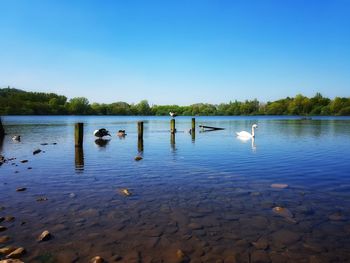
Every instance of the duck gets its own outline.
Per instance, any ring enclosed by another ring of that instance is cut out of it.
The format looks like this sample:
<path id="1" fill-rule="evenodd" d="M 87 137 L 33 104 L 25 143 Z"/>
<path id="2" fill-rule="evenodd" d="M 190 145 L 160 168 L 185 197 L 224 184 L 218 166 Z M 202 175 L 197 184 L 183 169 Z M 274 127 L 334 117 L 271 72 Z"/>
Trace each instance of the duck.
<path id="1" fill-rule="evenodd" d="M 122 137 L 123 137 L 128 134 L 125 133 L 125 130 L 120 130 L 117 132 L 117 136 Z"/>
<path id="2" fill-rule="evenodd" d="M 95 134 L 93 135 L 99 138 L 101 138 L 105 136 L 112 136 L 108 133 L 110 132 L 104 128 L 100 128 L 102 129 L 95 130 L 93 134 Z"/>
<path id="3" fill-rule="evenodd" d="M 255 129 L 259 127 L 258 126 L 257 124 L 253 124 L 252 127 L 252 133 L 250 133 L 246 131 L 244 131 L 236 132 L 237 137 L 244 139 L 256 138 L 255 137 Z"/>
<path id="4" fill-rule="evenodd" d="M 18 143 L 21 139 L 21 136 L 20 135 L 16 135 L 12 137 L 13 142 L 14 141 L 18 141 Z"/>
<path id="5" fill-rule="evenodd" d="M 169 115 L 174 118 L 175 117 L 178 115 L 174 112 L 169 112 Z"/>

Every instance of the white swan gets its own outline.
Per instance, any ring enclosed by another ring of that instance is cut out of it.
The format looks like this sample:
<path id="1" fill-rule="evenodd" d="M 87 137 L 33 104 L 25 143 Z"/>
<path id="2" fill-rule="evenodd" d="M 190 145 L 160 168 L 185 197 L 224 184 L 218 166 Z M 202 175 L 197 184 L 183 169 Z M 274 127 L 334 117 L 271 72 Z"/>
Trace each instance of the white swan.
<path id="1" fill-rule="evenodd" d="M 242 139 L 247 139 L 254 138 L 255 136 L 255 129 L 259 127 L 258 126 L 257 124 L 253 124 L 252 127 L 252 133 L 250 133 L 246 131 L 236 132 L 237 137 L 241 138 Z"/>

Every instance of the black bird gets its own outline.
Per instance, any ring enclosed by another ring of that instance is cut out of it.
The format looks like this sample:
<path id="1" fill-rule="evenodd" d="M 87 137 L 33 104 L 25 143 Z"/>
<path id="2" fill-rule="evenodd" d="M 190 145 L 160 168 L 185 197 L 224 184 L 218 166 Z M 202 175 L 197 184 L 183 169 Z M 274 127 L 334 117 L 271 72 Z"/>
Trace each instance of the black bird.
<path id="1" fill-rule="evenodd" d="M 101 129 L 95 130 L 94 132 L 94 136 L 99 137 L 97 138 L 101 138 L 105 136 L 111 136 L 109 133 L 109 131 L 103 128 Z"/>

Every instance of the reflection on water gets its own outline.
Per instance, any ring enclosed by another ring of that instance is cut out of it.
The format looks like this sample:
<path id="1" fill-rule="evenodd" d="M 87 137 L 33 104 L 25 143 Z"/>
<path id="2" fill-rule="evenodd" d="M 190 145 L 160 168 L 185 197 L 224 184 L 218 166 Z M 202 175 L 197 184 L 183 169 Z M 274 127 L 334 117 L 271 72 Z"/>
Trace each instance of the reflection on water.
<path id="1" fill-rule="evenodd" d="M 84 154 L 83 147 L 75 147 L 75 167 L 77 171 L 84 170 Z"/>
<path id="2" fill-rule="evenodd" d="M 110 141 L 110 139 L 107 139 L 99 138 L 95 140 L 95 144 L 99 146 L 100 147 L 106 147 L 107 145 Z"/>
<path id="3" fill-rule="evenodd" d="M 177 134 L 169 134 L 169 117 L 141 117 L 145 124 L 143 140 L 138 140 L 137 125 L 138 117 L 81 117 L 76 116 L 54 117 L 5 117 L 4 122 L 8 135 L 1 141 L 2 153 L 6 158 L 17 157 L 17 159 L 0 166 L 0 217 L 15 216 L 14 222 L 0 222 L 8 229 L 0 234 L 12 238 L 1 246 L 23 246 L 28 253 L 22 258 L 24 262 L 88 262 L 93 257 L 98 255 L 110 262 L 176 262 L 189 260 L 193 262 L 349 262 L 350 256 L 350 159 L 350 119 L 329 119 L 303 120 L 268 117 L 197 117 L 203 125 L 226 128 L 221 131 L 191 134 L 194 143 L 190 143 L 188 131 L 191 127 L 191 118 L 177 117 Z M 235 131 L 248 130 L 254 122 L 260 126 L 255 139 L 243 143 L 235 137 Z M 84 122 L 84 148 L 73 148 L 74 142 L 73 126 L 75 122 Z M 93 131 L 103 125 L 115 135 L 108 141 L 95 142 Z M 46 229 L 53 233 L 54 239 L 37 244 L 36 237 Z M 125 129 L 129 132 L 125 139 L 119 140 L 116 134 L 121 129 Z M 10 139 L 13 134 L 21 135 L 22 143 L 16 143 Z M 120 195 L 120 189 L 128 188 L 133 194 L 129 196 Z M 287 189 L 272 188 L 270 184 L 287 184 Z M 144 156 L 138 163 L 134 159 L 136 150 Z M 273 212 L 275 207 L 281 207 L 285 213 L 277 214 Z M 18 187 L 27 187 L 25 192 L 15 192 Z M 32 151 L 39 148 L 43 151 L 33 156 Z M 78 177 L 75 171 L 85 174 Z M 171 148 L 169 152 L 169 135 Z"/>
<path id="4" fill-rule="evenodd" d="M 141 154 L 143 153 L 144 149 L 144 145 L 143 138 L 138 138 L 138 153 Z"/>

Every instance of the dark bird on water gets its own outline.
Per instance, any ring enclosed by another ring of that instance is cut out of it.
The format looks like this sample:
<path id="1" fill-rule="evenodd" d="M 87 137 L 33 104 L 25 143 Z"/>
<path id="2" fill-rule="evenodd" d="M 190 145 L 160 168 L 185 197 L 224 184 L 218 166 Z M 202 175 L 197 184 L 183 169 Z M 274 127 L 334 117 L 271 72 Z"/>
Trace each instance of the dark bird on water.
<path id="1" fill-rule="evenodd" d="M 109 131 L 103 128 L 99 129 L 94 131 L 94 136 L 99 137 L 97 138 L 101 138 L 105 136 L 111 136 L 109 133 Z"/>

